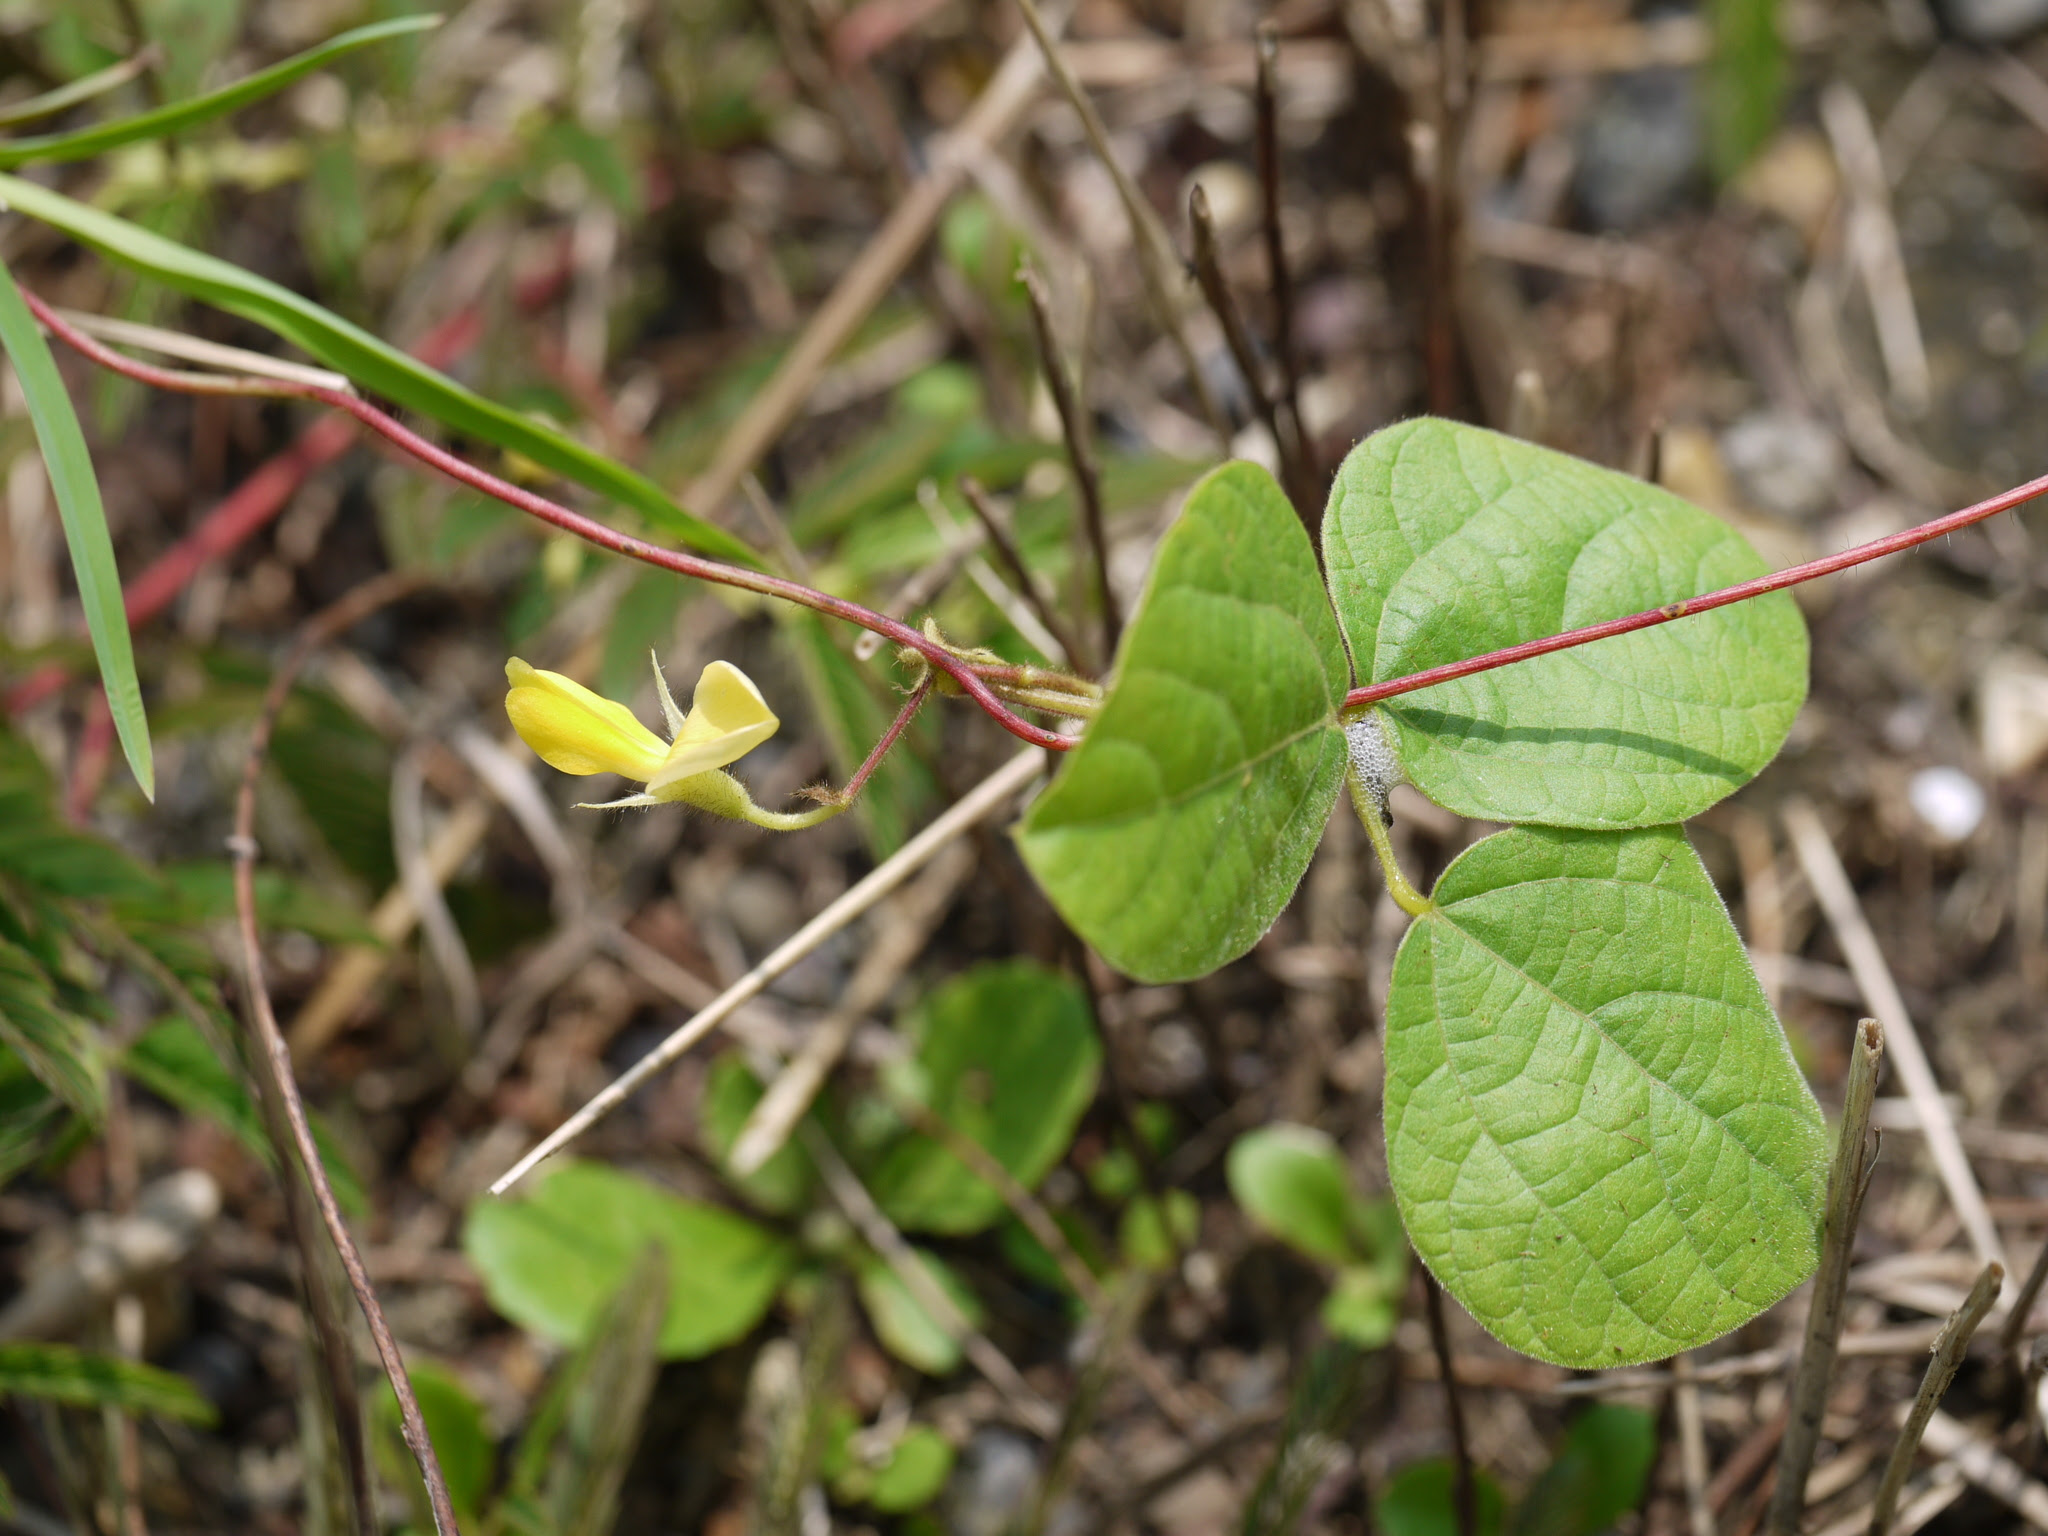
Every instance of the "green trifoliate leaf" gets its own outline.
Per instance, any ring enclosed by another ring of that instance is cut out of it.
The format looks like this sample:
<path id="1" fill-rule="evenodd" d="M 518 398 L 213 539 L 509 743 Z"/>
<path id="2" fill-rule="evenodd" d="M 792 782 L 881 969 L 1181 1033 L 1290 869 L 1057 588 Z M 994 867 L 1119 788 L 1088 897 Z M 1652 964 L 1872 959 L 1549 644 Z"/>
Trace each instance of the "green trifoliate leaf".
<path id="1" fill-rule="evenodd" d="M 1423 418 L 1380 431 L 1354 449 L 1337 476 L 1323 530 L 1330 588 L 1362 682 L 1378 682 L 1692 597 L 1765 573 L 1765 565 L 1733 529 L 1664 490 L 1568 456 L 1462 424 Z M 1780 593 L 1399 696 L 1381 706 L 1404 771 L 1428 797 L 1468 817 L 1592 828 L 1621 828 L 1677 822 L 1700 812 L 1751 779 L 1777 752 L 1806 694 L 1806 628 L 1790 596 Z"/>
<path id="2" fill-rule="evenodd" d="M 1587 1369 L 1658 1359 L 1718 1337 L 1778 1300 L 1813 1270 L 1827 1146 L 1823 1122 L 1712 883 L 1679 828 L 1661 827 L 1617 834 L 1519 827 L 1482 840 L 1451 865 L 1398 952 L 1387 1011 L 1385 1123 L 1391 1181 L 1414 1246 L 1448 1290 L 1503 1342 L 1554 1363 Z"/>
<path id="3" fill-rule="evenodd" d="M 1347 662 L 1307 536 L 1270 474 L 1251 464 L 1232 462 L 1199 481 L 1161 546 L 1142 601 L 1124 636 L 1108 697 L 1084 739 L 1025 818 L 1018 836 L 1024 858 L 1065 919 L 1114 966 L 1143 981 L 1166 982 L 1196 978 L 1245 953 L 1270 926 L 1298 884 L 1335 801 L 1346 757 L 1337 715 L 1348 684 Z"/>

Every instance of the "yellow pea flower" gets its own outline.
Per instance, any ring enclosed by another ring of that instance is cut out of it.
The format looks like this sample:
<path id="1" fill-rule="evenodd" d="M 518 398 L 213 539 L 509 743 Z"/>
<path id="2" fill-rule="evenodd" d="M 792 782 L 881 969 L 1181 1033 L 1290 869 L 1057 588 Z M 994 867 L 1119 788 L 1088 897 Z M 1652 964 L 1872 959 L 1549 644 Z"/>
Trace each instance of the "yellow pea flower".
<path id="1" fill-rule="evenodd" d="M 702 671 L 687 715 L 677 708 L 656 658 L 654 669 L 660 701 L 672 739 L 665 743 L 622 704 L 608 700 L 566 677 L 513 658 L 507 661 L 507 714 L 520 738 L 548 764 L 571 775 L 613 773 L 647 784 L 645 792 L 587 808 L 607 809 L 682 803 L 774 830 L 791 830 L 814 825 L 845 808 L 837 802 L 796 814 L 762 810 L 723 768 L 772 736 L 780 723 L 753 682 L 729 663 L 714 660 Z"/>

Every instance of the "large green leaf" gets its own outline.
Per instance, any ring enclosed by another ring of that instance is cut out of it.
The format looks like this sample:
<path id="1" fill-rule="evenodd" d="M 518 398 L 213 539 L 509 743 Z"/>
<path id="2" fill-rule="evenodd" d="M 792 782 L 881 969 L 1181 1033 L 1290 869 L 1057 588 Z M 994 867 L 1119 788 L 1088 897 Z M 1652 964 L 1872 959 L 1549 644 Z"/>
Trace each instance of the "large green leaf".
<path id="1" fill-rule="evenodd" d="M 217 1416 L 212 1405 L 182 1376 L 120 1357 L 89 1353 L 65 1344 L 39 1343 L 0 1344 L 0 1399 L 25 1398 L 82 1407 L 108 1406 L 130 1414 L 147 1414 L 210 1426 Z"/>
<path id="2" fill-rule="evenodd" d="M 1101 711 L 1048 790 L 1036 800 L 1017 834 L 1024 858 L 1061 913 L 1111 964 L 1142 981 L 1167 982 L 1196 978 L 1243 954 L 1268 929 L 1295 890 L 1330 814 L 1344 770 L 1345 746 L 1336 721 L 1350 670 L 1308 540 L 1287 499 L 1264 469 L 1232 462 L 1200 480 L 1162 543 L 1143 598 L 1121 644 L 1115 675 Z"/>
<path id="3" fill-rule="evenodd" d="M 508 1318 L 558 1343 L 580 1343 L 651 1241 L 662 1245 L 669 1258 L 669 1304 L 658 1347 L 662 1358 L 696 1358 L 744 1336 L 761 1318 L 796 1260 L 794 1247 L 756 1223 L 720 1208 L 670 1194 L 649 1183 L 596 1164 L 570 1162 L 545 1175 L 531 1194 L 520 1200 L 484 1199 L 470 1208 L 463 1236 L 464 1250 L 478 1270 L 491 1303 Z"/>
<path id="4" fill-rule="evenodd" d="M 1827 1145 L 1822 1120 L 1717 893 L 1679 828 L 1659 827 L 1617 834 L 1516 827 L 1483 840 L 1453 862 L 1399 949 L 1386 1015 L 1386 1139 L 1391 1180 L 1414 1246 L 1448 1290 L 1503 1342 L 1557 1364 L 1590 1369 L 1660 1358 L 1718 1337 L 1776 1301 L 1812 1272 Z"/>
<path id="5" fill-rule="evenodd" d="M 129 765 L 146 798 L 154 800 L 153 758 L 116 563 L 93 466 L 76 413 L 39 327 L 6 267 L 0 264 L 0 342 L 13 366 L 35 429 L 69 550 L 81 603 L 115 727 Z"/>
<path id="6" fill-rule="evenodd" d="M 216 305 L 266 327 L 372 393 L 527 458 L 568 479 L 636 509 L 656 527 L 708 555 L 758 566 L 758 557 L 739 538 L 677 506 L 653 482 L 576 441 L 477 394 L 313 302 L 273 282 L 18 177 L 0 174 L 0 205 L 46 223 L 117 262 L 199 300 Z"/>
<path id="7" fill-rule="evenodd" d="M 439 26 L 439 16 L 422 15 L 402 17 L 357 28 L 216 91 L 127 118 L 70 133 L 45 135 L 0 142 L 0 169 L 77 160 L 133 143 L 180 133 L 269 96 L 305 76 L 362 47 Z"/>
<path id="8" fill-rule="evenodd" d="M 1075 981 L 1024 960 L 979 966 L 927 997 L 905 1022 L 916 1047 L 913 1090 L 933 1113 L 983 1148 L 1027 1188 L 1036 1185 L 1062 1157 L 1095 1091 L 1102 1053 L 1085 996 Z M 916 1134 L 890 1148 L 872 1178 L 873 1194 L 901 1228 L 962 1235 L 996 1223 L 1005 1209 L 1001 1196 L 941 1144 Z"/>
<path id="9" fill-rule="evenodd" d="M 1330 586 L 1362 682 L 1379 682 L 1696 595 L 1764 573 L 1764 563 L 1729 526 L 1658 488 L 1553 451 L 1461 424 L 1425 418 L 1384 429 L 1355 448 L 1337 475 L 1323 529 Z M 1382 705 L 1403 770 L 1428 797 L 1465 816 L 1597 829 L 1683 821 L 1751 779 L 1777 752 L 1806 694 L 1807 634 L 1794 602 L 1780 593 L 1396 697 Z"/>

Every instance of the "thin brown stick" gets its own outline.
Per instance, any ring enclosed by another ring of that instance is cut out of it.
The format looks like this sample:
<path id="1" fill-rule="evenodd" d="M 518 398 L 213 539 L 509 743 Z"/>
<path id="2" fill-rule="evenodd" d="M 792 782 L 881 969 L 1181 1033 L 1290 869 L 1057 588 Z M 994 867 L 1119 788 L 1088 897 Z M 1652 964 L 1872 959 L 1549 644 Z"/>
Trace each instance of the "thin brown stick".
<path id="1" fill-rule="evenodd" d="M 973 476 L 963 476 L 958 483 L 962 495 L 977 518 L 989 542 L 1034 613 L 1063 650 L 1070 665 L 1081 667 L 1086 665 L 1086 655 L 1027 565 L 1007 520 L 992 503 L 985 488 Z"/>
<path id="2" fill-rule="evenodd" d="M 1050 311 L 1049 295 L 1039 274 L 1027 262 L 1019 274 L 1027 294 L 1043 370 L 1059 416 L 1073 474 L 1077 504 L 1097 578 L 1097 597 L 1101 608 L 1104 632 L 1103 657 L 1113 658 L 1122 628 L 1122 617 L 1111 585 L 1108 547 L 1100 487 L 1100 473 L 1094 455 L 1088 423 L 1060 353 Z"/>
<path id="3" fill-rule="evenodd" d="M 1255 31 L 1255 140 L 1262 195 L 1262 226 L 1272 292 L 1275 352 L 1280 368 L 1282 394 L 1293 429 L 1303 487 L 1312 497 L 1321 490 L 1321 475 L 1314 446 L 1302 417 L 1300 402 L 1300 369 L 1294 334 L 1294 283 L 1285 252 L 1281 215 L 1281 180 L 1277 126 L 1278 33 L 1270 21 L 1261 22 Z"/>
<path id="4" fill-rule="evenodd" d="M 1189 193 L 1189 213 L 1193 247 L 1193 266 L 1200 289 L 1218 321 L 1259 420 L 1273 440 L 1280 465 L 1280 478 L 1313 542 L 1318 522 L 1302 489 L 1302 478 L 1293 432 L 1283 432 L 1279 409 L 1266 383 L 1246 322 L 1222 271 L 1211 212 L 1205 190 L 1197 183 Z"/>
<path id="5" fill-rule="evenodd" d="M 1478 1536 L 1476 1487 L 1462 1402 L 1455 1377 L 1442 1291 L 1433 1276 L 1425 1270 L 1422 1278 L 1430 1336 L 1444 1388 L 1453 1455 L 1452 1499 L 1459 1536 Z"/>
<path id="6" fill-rule="evenodd" d="M 296 677 L 316 650 L 378 608 L 418 588 L 426 579 L 416 571 L 390 572 L 364 584 L 308 621 L 293 649 L 280 665 L 265 695 L 246 758 L 230 848 L 244 968 L 244 999 L 267 1075 L 289 1122 L 290 1142 L 275 1149 L 287 1167 L 295 1154 L 315 1197 L 323 1223 L 346 1272 L 399 1405 L 402 1434 L 422 1475 L 438 1536 L 460 1536 L 453 1505 L 402 1358 L 321 1163 L 292 1070 L 290 1054 L 274 1014 L 264 979 L 255 901 L 254 866 L 258 851 L 253 835 L 256 787 L 275 723 Z M 363 1515 L 374 1532 L 374 1508 L 365 1507 Z M 309 1253 L 309 1290 L 315 1285 Z"/>
<path id="7" fill-rule="evenodd" d="M 1887 1536 L 1896 1511 L 1897 1503 L 1930 1420 L 1965 1357 L 1972 1336 L 1998 1298 L 2004 1276 L 2003 1266 L 1995 1262 L 1986 1264 L 1967 1298 L 1942 1331 L 1918 1392 L 1908 1412 L 1879 1487 L 1869 1528 L 1869 1536 Z"/>
<path id="8" fill-rule="evenodd" d="M 2044 1241 L 2042 1248 L 2015 1298 L 2010 1312 L 2001 1330 L 1999 1345 L 2000 1357 L 2009 1370 L 2015 1363 L 2019 1346 L 2025 1336 L 2028 1323 L 2044 1283 L 2048 1278 L 2048 1241 Z"/>
<path id="9" fill-rule="evenodd" d="M 1230 437 L 1225 419 L 1202 373 L 1171 290 L 1178 263 L 1162 225 L 1110 148 L 1106 129 L 1096 109 L 1057 46 L 1035 0 L 1015 0 L 1040 49 L 1049 72 L 1077 114 L 1094 153 L 1110 177 L 1129 222 L 1144 290 L 1157 322 L 1176 348 L 1201 415 L 1218 436 L 1219 446 L 1227 453 Z"/>
<path id="10" fill-rule="evenodd" d="M 1780 1449 L 1777 1480 L 1766 1527 L 1771 1536 L 1796 1536 L 1805 1502 L 1805 1487 L 1821 1434 L 1821 1425 L 1844 1320 L 1843 1301 L 1873 1148 L 1869 1132 L 1871 1109 L 1884 1048 L 1884 1033 L 1876 1020 L 1864 1018 L 1857 1027 L 1849 1065 L 1842 1122 L 1830 1170 L 1822 1230 L 1822 1251 L 1808 1313 L 1803 1349 L 1792 1381 L 1786 1431 Z"/>

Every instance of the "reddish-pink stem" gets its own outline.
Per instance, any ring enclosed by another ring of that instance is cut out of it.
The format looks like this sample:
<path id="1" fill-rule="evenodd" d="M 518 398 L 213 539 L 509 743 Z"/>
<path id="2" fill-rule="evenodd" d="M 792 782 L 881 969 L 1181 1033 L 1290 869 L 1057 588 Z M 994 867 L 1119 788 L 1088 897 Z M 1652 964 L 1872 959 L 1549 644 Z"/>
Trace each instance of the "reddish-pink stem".
<path id="1" fill-rule="evenodd" d="M 1345 698 L 1346 708 L 1355 708 L 1547 654 L 1655 626 L 1787 588 L 1932 541 L 2048 493 L 2048 476 L 2043 476 L 1971 506 L 1884 538 L 1719 590 L 1632 615 L 1576 629 L 1353 690 Z"/>
<path id="2" fill-rule="evenodd" d="M 935 668 L 949 675 L 984 711 L 1018 738 L 1055 751 L 1069 750 L 1073 740 L 1034 725 L 1012 712 L 966 663 L 916 629 L 854 603 L 786 579 L 654 545 L 622 533 L 525 488 L 506 482 L 438 447 L 357 396 L 328 388 L 274 380 L 253 381 L 223 377 L 217 386 L 199 385 L 191 375 L 136 362 L 71 326 L 26 289 L 23 297 L 44 327 L 97 364 L 152 386 L 185 393 L 254 393 L 312 400 L 345 412 L 411 456 L 466 485 L 604 549 L 680 574 L 779 598 L 855 624 L 920 653 Z"/>

